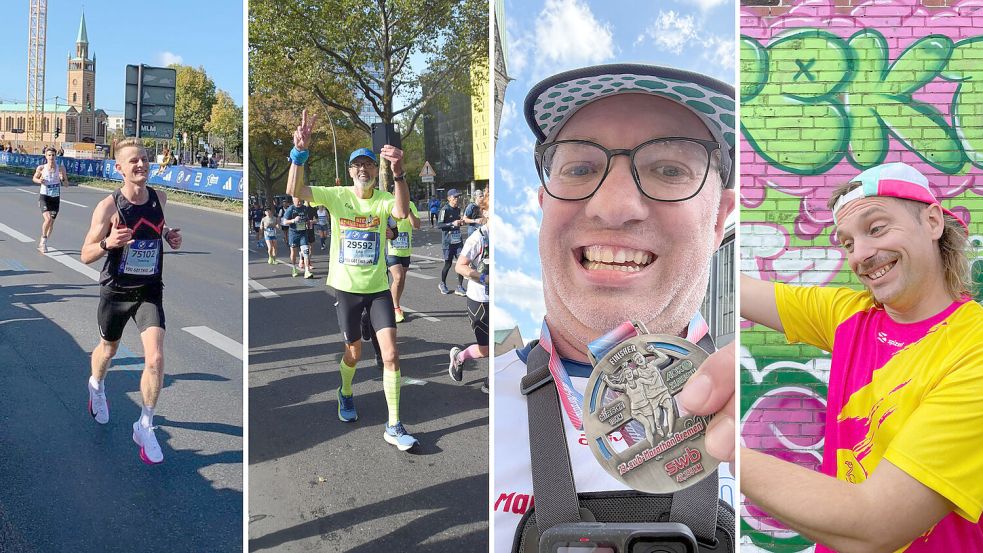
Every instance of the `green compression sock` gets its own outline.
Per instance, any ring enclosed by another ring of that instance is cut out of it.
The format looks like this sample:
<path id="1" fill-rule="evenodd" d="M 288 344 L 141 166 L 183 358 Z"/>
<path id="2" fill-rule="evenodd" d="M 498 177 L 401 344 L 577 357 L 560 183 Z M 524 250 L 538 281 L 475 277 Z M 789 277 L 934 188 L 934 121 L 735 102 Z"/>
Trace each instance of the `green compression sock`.
<path id="1" fill-rule="evenodd" d="M 350 396 L 353 394 L 352 387 L 352 383 L 354 376 L 356 370 L 354 366 L 349 367 L 341 360 L 340 367 L 342 382 L 341 390 L 343 395 Z"/>
<path id="2" fill-rule="evenodd" d="M 401 382 L 401 378 L 400 371 L 391 371 L 385 370 L 383 380 L 384 391 L 388 407 L 389 416 L 388 424 L 391 426 L 396 424 L 399 420 L 399 402 Z"/>

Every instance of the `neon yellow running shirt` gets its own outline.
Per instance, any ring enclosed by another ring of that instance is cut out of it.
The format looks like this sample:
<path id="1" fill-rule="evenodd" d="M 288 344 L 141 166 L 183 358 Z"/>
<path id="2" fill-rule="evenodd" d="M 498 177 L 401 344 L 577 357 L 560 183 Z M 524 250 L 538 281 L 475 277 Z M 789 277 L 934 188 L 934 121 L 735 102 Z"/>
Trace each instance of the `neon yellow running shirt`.
<path id="1" fill-rule="evenodd" d="M 357 196 L 353 186 L 341 187 L 311 187 L 313 198 L 312 205 L 323 205 L 329 210 L 331 222 L 331 252 L 327 284 L 335 289 L 351 293 L 366 294 L 388 290 L 389 286 L 383 248 L 385 241 L 386 223 L 395 204 L 395 197 L 390 193 L 374 189 L 371 198 L 362 199 Z"/>
<path id="2" fill-rule="evenodd" d="M 389 242 L 388 251 L 388 255 L 402 257 L 407 257 L 411 255 L 412 247 L 412 235 L 413 227 L 409 217 L 397 221 L 397 238 Z M 418 217 L 418 211 L 414 203 L 410 201 L 409 206 L 413 215 Z"/>

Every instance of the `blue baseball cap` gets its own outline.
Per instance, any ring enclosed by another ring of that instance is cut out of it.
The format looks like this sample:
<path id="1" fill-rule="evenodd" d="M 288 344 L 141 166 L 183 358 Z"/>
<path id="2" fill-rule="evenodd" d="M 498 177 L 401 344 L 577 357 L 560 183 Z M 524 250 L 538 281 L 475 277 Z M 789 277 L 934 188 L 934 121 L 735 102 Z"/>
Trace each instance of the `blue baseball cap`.
<path id="1" fill-rule="evenodd" d="M 453 188 L 447 191 L 447 197 L 461 196 L 461 192 L 458 190 Z"/>
<path id="2" fill-rule="evenodd" d="M 349 160 L 349 164 L 353 162 L 356 158 L 361 157 L 367 157 L 373 161 L 374 163 L 378 163 L 377 159 L 375 155 L 370 149 L 366 148 L 359 148 L 351 153 Z"/>

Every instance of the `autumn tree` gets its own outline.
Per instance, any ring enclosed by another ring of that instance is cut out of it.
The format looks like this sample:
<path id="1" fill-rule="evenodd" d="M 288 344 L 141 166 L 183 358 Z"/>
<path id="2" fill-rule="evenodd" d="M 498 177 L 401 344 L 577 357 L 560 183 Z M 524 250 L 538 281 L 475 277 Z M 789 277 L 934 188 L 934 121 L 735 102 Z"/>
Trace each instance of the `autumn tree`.
<path id="1" fill-rule="evenodd" d="M 205 136 L 207 124 L 212 112 L 212 107 L 216 101 L 216 88 L 214 83 L 208 76 L 203 66 L 196 68 L 177 64 L 173 64 L 169 67 L 176 69 L 175 114 L 175 133 L 188 132 L 191 150 L 196 151 L 198 138 Z"/>
<path id="2" fill-rule="evenodd" d="M 219 90 L 216 95 L 215 102 L 212 107 L 209 119 L 205 126 L 205 132 L 222 137 L 224 150 L 223 160 L 232 152 L 241 157 L 243 119 L 243 111 L 226 91 Z"/>

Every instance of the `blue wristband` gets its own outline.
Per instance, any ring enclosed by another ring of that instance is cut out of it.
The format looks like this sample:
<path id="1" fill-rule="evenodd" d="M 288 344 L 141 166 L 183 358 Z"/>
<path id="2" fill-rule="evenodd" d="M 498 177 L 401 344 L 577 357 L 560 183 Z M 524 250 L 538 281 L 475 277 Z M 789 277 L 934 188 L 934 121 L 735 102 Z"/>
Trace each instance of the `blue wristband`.
<path id="1" fill-rule="evenodd" d="M 305 164 L 309 156 L 309 151 L 305 150 L 299 150 L 295 147 L 291 149 L 290 156 L 291 162 L 295 165 L 299 165 L 301 166 Z"/>

